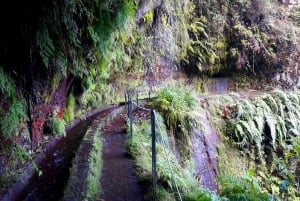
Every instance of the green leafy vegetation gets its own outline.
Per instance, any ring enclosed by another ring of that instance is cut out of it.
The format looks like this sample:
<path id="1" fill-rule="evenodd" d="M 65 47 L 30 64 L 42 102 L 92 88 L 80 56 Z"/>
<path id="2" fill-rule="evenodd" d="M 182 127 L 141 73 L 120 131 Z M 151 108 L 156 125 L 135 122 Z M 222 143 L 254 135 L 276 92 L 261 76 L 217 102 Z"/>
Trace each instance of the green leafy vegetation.
<path id="1" fill-rule="evenodd" d="M 217 194 L 204 189 L 200 186 L 196 177 L 195 176 L 194 168 L 192 162 L 188 165 L 184 167 L 174 155 L 175 151 L 170 146 L 166 132 L 166 128 L 162 125 L 162 135 L 157 130 L 157 165 L 158 185 L 156 191 L 157 200 L 177 200 L 178 196 L 174 182 L 175 180 L 184 201 L 219 201 L 224 200 L 236 201 L 234 200 L 256 201 L 279 200 L 279 199 L 266 192 L 260 185 L 257 180 L 253 177 L 253 172 L 247 176 L 223 176 L 219 178 L 220 186 L 220 195 Z M 148 192 L 146 196 L 146 200 L 153 200 L 152 187 L 152 180 L 151 147 L 150 122 L 146 120 L 141 120 L 133 125 L 133 139 L 128 139 L 127 143 L 129 150 L 135 161 L 137 174 L 143 183 L 147 186 Z M 159 124 L 163 125 L 163 119 L 158 116 Z"/>
<path id="2" fill-rule="evenodd" d="M 256 174 L 265 189 L 269 192 L 283 199 L 289 197 L 295 200 L 299 199 L 298 184 L 300 179 L 296 176 L 299 170 L 299 163 L 296 156 L 297 150 L 296 140 L 298 135 L 297 131 L 299 124 L 298 120 L 299 94 L 296 92 L 284 92 L 279 90 L 275 90 L 266 94 L 258 95 L 252 98 L 241 98 L 238 96 L 231 97 L 236 100 L 228 102 L 225 106 L 227 127 L 224 140 L 228 140 L 226 144 L 227 148 L 223 151 L 228 154 L 221 156 L 234 163 L 243 171 L 247 171 L 248 167 L 256 169 Z M 240 151 L 239 154 L 230 152 L 228 148 L 228 144 L 232 144 Z M 287 184 L 284 191 L 280 190 L 283 182 Z M 226 163 L 221 159 L 222 163 L 220 163 L 222 166 Z M 231 170 L 230 172 L 237 174 L 235 170 Z M 240 157 L 238 160 L 230 157 Z M 250 166 L 241 165 L 241 163 L 247 164 Z M 228 165 L 229 170 L 232 166 Z"/>
<path id="3" fill-rule="evenodd" d="M 65 122 L 69 122 L 73 120 L 74 118 L 74 114 L 76 102 L 75 96 L 72 94 L 71 93 L 68 97 L 65 112 L 64 110 L 64 115 L 63 117 L 65 121 Z"/>
<path id="4" fill-rule="evenodd" d="M 123 100 L 123 93 L 132 88 L 144 89 L 147 81 L 151 90 L 159 85 L 165 71 L 184 68 L 189 75 L 214 75 L 221 76 L 229 74 L 236 75 L 254 75 L 256 79 L 273 77 L 275 71 L 284 72 L 280 79 L 288 72 L 293 72 L 295 77 L 290 78 L 294 83 L 297 78 L 299 58 L 299 6 L 289 10 L 277 2 L 258 0 L 249 1 L 241 0 L 226 1 L 222 0 L 159 1 L 115 0 L 94 1 L 70 0 L 55 1 L 30 2 L 20 10 L 11 5 L 9 11 L 18 16 L 2 33 L 1 37 L 7 39 L 12 35 L 11 40 L 0 44 L 0 66 L 0 88 L 1 92 L 0 125 L 1 152 L 21 135 L 25 140 L 30 141 L 29 133 L 26 129 L 30 112 L 36 105 L 53 104 L 55 97 L 65 103 L 65 97 L 58 97 L 57 92 L 61 80 L 66 79 L 65 94 L 69 94 L 63 120 L 55 114 L 46 117 L 46 126 L 55 135 L 64 133 L 65 122 L 70 122 L 81 112 Z M 300 97 L 298 93 L 286 93 L 279 90 L 250 99 L 246 98 L 234 97 L 230 105 L 216 109 L 216 113 L 225 119 L 227 128 L 224 137 L 228 144 L 236 145 L 229 152 L 238 151 L 230 157 L 250 157 L 241 162 L 258 165 L 272 164 L 266 174 L 256 171 L 268 191 L 280 189 L 280 196 L 299 197 L 299 168 L 299 149 L 300 111 Z M 161 113 L 170 132 L 169 137 L 175 139 L 180 148 L 179 153 L 187 158 L 185 167 L 171 153 L 172 164 L 179 187 L 187 200 L 201 200 L 218 199 L 215 194 L 194 188 L 194 178 L 187 172 L 190 144 L 189 131 L 192 126 L 198 126 L 197 117 L 193 112 L 196 103 L 192 90 L 180 87 L 167 86 L 159 91 L 152 105 Z M 162 200 L 175 200 L 174 188 L 161 145 L 158 162 L 160 185 L 157 191 Z M 142 167 L 140 175 L 148 180 L 150 170 L 148 148 L 148 135 L 140 135 L 141 139 L 135 138 L 131 145 L 132 152 L 138 163 Z M 244 198 L 231 197 L 227 194 L 228 199 L 251 199 L 255 194 L 258 198 L 265 195 L 256 185 L 250 186 L 257 194 L 248 193 L 244 187 L 235 191 L 238 185 L 229 187 L 229 183 L 252 183 L 242 178 L 224 182 L 224 187 L 229 189 L 224 195 L 230 191 L 243 194 Z M 98 187 L 95 179 L 91 175 L 89 194 L 92 198 Z M 203 81 L 196 81 L 195 85 L 199 92 L 205 91 Z M 72 86 L 72 78 L 79 79 L 78 88 Z M 287 88 L 291 87 L 286 78 L 282 83 Z M 230 169 L 235 165 L 221 161 Z M 25 153 L 19 156 L 19 151 L 14 151 L 20 159 Z M 136 141 L 146 146 L 142 147 Z M 34 13 L 33 17 L 27 13 Z M 5 21 L 4 15 L 0 18 Z M 100 164 L 91 164 L 96 167 Z"/>
<path id="5" fill-rule="evenodd" d="M 290 16 L 289 16 L 296 25 L 300 26 L 300 7 L 298 6 L 299 7 L 294 7 L 291 12 Z"/>
<path id="6" fill-rule="evenodd" d="M 298 131 L 300 127 L 300 122 L 298 122 L 299 117 L 299 95 L 295 93 L 287 93 L 277 90 L 272 93 L 263 95 L 250 100 L 246 99 L 242 99 L 239 105 L 237 105 L 236 110 L 231 117 L 233 117 L 229 122 L 229 126 L 228 135 L 233 139 L 235 139 L 237 145 L 242 148 L 252 145 L 257 149 L 257 156 L 263 157 L 263 146 L 268 146 L 276 151 L 278 147 L 283 147 L 286 142 L 294 135 L 298 135 Z"/>
<path id="7" fill-rule="evenodd" d="M 153 102 L 153 106 L 162 114 L 166 122 L 166 125 L 175 132 L 178 128 L 179 127 L 181 127 L 182 131 L 187 131 L 188 129 L 188 113 L 192 110 L 195 105 L 196 100 L 192 91 L 188 91 L 178 88 L 174 86 L 167 86 L 169 87 L 162 88 L 157 94 L 157 99 Z"/>
<path id="8" fill-rule="evenodd" d="M 21 95 L 18 92 L 11 77 L 2 70 L 4 69 L 0 67 L 0 82 L 1 96 L 5 99 L 7 106 L 7 108 L 0 107 L 0 115 L 1 121 L 0 125 L 1 127 L 1 131 L 4 136 L 8 138 L 11 138 L 18 135 L 20 130 L 20 125 L 24 124 L 27 119 L 26 109 L 26 105 L 25 101 Z"/>
<path id="9" fill-rule="evenodd" d="M 165 87 L 159 90 L 157 94 L 157 98 L 153 102 L 153 107 L 159 111 L 162 115 L 165 121 L 167 127 L 170 131 L 170 135 L 178 141 L 179 151 L 181 154 L 183 164 L 189 157 L 189 151 L 191 144 L 189 135 L 189 131 L 194 124 L 197 124 L 197 120 L 192 113 L 192 109 L 194 108 L 196 101 L 194 94 L 192 90 L 183 90 L 174 86 L 168 86 L 170 87 Z"/>
<path id="10" fill-rule="evenodd" d="M 291 150 L 290 151 L 286 153 L 285 157 L 290 158 L 292 157 L 296 157 L 299 162 L 300 160 L 300 137 L 297 137 L 292 140 L 293 142 L 293 146 Z"/>
<path id="11" fill-rule="evenodd" d="M 51 118 L 50 123 L 50 129 L 52 130 L 52 134 L 56 136 L 57 135 L 61 134 L 65 135 L 65 122 L 64 120 L 60 118 L 54 117 L 55 118 Z"/>
<path id="12" fill-rule="evenodd" d="M 221 183 L 221 187 L 220 194 L 228 199 L 228 200 L 233 201 L 271 201 L 275 200 L 272 196 L 265 192 L 263 192 L 260 186 L 256 180 L 252 177 L 243 177 L 225 176 L 220 179 Z"/>
<path id="13" fill-rule="evenodd" d="M 57 110 L 53 110 L 55 111 L 52 111 L 52 116 L 46 119 L 44 127 L 45 132 L 54 136 L 60 135 L 61 134 L 66 135 L 65 127 L 66 123 L 65 120 L 60 117 L 57 116 L 58 111 Z"/>
<path id="14" fill-rule="evenodd" d="M 199 72 L 210 73 L 212 74 L 219 71 L 219 69 L 213 69 L 212 67 L 219 58 L 216 54 L 211 39 L 207 33 L 207 19 L 203 16 L 198 17 L 192 16 L 189 20 L 187 29 L 189 34 L 190 39 L 186 48 L 185 52 L 181 52 L 181 56 L 186 66 L 191 66 L 190 67 L 196 66 Z M 198 9 L 195 6 L 194 9 Z M 190 12 L 195 12 L 194 10 Z"/>
<path id="15" fill-rule="evenodd" d="M 163 130 L 161 134 L 157 129 L 157 173 L 158 177 L 157 198 L 159 200 L 175 200 L 178 195 L 176 191 L 175 181 L 179 188 L 181 193 L 186 197 L 186 200 L 192 200 L 192 196 L 198 196 L 200 193 L 208 195 L 213 195 L 213 193 L 206 192 L 205 190 L 198 188 L 198 182 L 193 173 L 193 165 L 191 164 L 187 167 L 183 167 L 175 156 L 174 150 L 171 150 L 161 116 L 157 116 L 158 122 Z M 134 157 L 137 168 L 137 173 L 142 182 L 146 184 L 149 191 L 146 200 L 154 200 L 151 187 L 152 164 L 151 161 L 151 146 L 150 121 L 141 121 L 134 125 L 133 130 L 133 137 L 131 141 L 129 138 L 127 142 L 130 154 Z"/>
<path id="16" fill-rule="evenodd" d="M 6 111 L 6 113 L 2 115 L 1 128 L 2 133 L 7 137 L 17 136 L 18 135 L 21 128 L 20 129 L 20 124 L 22 125 L 27 118 L 26 109 L 24 102 L 23 103 L 15 99 L 13 99 L 13 101 L 10 106 L 8 111 Z"/>
<path id="17" fill-rule="evenodd" d="M 102 77 L 107 79 L 109 75 L 115 72 L 119 72 L 125 70 L 130 69 L 131 65 L 131 56 L 127 53 L 132 51 L 130 47 L 135 44 L 135 39 L 133 36 L 133 29 L 135 25 L 134 20 L 135 11 L 136 9 L 134 1 L 130 0 L 131 1 L 116 1 L 112 2 L 113 5 L 108 4 L 103 4 L 99 11 L 98 15 L 99 19 L 95 25 L 95 31 L 99 36 L 99 40 L 102 43 L 99 43 L 99 47 L 102 57 L 98 65 L 99 70 Z"/>

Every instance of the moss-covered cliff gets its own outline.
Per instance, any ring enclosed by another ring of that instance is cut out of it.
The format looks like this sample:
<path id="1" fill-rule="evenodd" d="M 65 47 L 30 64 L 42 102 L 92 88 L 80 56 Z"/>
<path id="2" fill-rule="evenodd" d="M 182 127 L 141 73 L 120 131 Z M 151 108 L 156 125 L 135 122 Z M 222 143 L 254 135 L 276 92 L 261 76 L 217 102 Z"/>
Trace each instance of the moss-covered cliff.
<path id="1" fill-rule="evenodd" d="M 192 77 L 229 76 L 237 78 L 247 76 L 260 84 L 268 83 L 270 87 L 293 88 L 300 87 L 299 67 L 300 53 L 299 5 L 284 1 L 242 0 L 227 1 L 223 0 L 182 0 L 178 1 L 168 0 L 73 0 L 53 1 L 47 0 L 39 1 L 32 0 L 16 4 L 12 2 L 0 3 L 0 21 L 2 25 L 0 36 L 0 120 L 0 153 L 12 153 L 10 159 L 4 157 L 0 162 L 4 164 L 11 159 L 31 159 L 29 152 L 36 151 L 45 135 L 62 133 L 64 126 L 75 117 L 92 108 L 122 100 L 124 92 L 134 89 L 143 90 L 152 90 L 172 74 L 178 77 L 180 71 Z M 203 81 L 194 88 L 203 88 Z"/>

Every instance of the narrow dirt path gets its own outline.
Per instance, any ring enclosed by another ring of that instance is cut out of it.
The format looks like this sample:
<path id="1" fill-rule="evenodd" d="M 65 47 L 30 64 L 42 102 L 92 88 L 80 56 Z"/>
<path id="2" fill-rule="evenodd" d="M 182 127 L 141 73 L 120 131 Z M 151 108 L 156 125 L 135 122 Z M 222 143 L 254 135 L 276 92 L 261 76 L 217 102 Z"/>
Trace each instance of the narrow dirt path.
<path id="1" fill-rule="evenodd" d="M 111 121 L 104 129 L 103 138 L 103 150 L 102 154 L 103 164 L 101 180 L 102 193 L 101 198 L 106 201 L 143 201 L 144 190 L 142 185 L 138 182 L 140 181 L 135 173 L 134 164 L 134 160 L 127 155 L 125 142 L 126 138 L 125 115 L 119 115 Z"/>

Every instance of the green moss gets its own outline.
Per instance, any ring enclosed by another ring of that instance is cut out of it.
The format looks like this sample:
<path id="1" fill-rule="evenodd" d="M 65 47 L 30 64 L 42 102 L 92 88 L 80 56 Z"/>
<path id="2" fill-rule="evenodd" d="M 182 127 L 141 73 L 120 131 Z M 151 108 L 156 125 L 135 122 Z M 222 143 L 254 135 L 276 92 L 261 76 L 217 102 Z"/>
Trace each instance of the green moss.
<path id="1" fill-rule="evenodd" d="M 241 176 L 246 175 L 246 171 L 247 173 L 249 166 L 248 168 L 249 161 L 244 157 L 241 154 L 238 150 L 234 148 L 229 144 L 225 143 L 221 143 L 217 148 L 218 148 L 218 176 L 221 177 L 226 175 L 230 175 Z"/>
<path id="2" fill-rule="evenodd" d="M 75 96 L 71 93 L 68 97 L 66 107 L 64 112 L 63 119 L 66 121 L 64 122 L 69 122 L 73 120 L 74 118 L 74 114 L 76 102 Z"/>
<path id="3" fill-rule="evenodd" d="M 85 135 L 80 147 L 76 156 L 72 162 L 72 167 L 70 171 L 70 177 L 67 185 L 64 192 L 64 200 L 71 200 L 80 201 L 84 200 L 89 201 L 93 201 L 98 199 L 101 192 L 101 186 L 100 181 L 102 165 L 102 134 L 101 130 L 105 123 L 102 120 L 101 123 L 93 125 L 93 129 L 89 129 Z"/>
<path id="4" fill-rule="evenodd" d="M 150 10 L 143 16 L 143 21 L 145 24 L 149 24 L 152 23 L 153 19 L 153 12 L 154 11 Z"/>
<path id="5" fill-rule="evenodd" d="M 98 65 L 98 69 L 100 73 L 100 77 L 106 79 L 109 77 L 109 66 L 108 62 L 106 58 L 102 57 Z"/>
<path id="6" fill-rule="evenodd" d="M 92 201 L 96 199 L 100 193 L 101 191 L 101 186 L 100 182 L 102 165 L 102 159 L 101 161 L 102 155 L 102 140 L 100 136 L 100 131 L 96 131 L 98 132 L 98 134 L 94 134 L 93 144 L 93 148 L 89 155 L 89 160 L 88 158 L 89 164 L 89 170 L 87 176 L 87 199 Z"/>

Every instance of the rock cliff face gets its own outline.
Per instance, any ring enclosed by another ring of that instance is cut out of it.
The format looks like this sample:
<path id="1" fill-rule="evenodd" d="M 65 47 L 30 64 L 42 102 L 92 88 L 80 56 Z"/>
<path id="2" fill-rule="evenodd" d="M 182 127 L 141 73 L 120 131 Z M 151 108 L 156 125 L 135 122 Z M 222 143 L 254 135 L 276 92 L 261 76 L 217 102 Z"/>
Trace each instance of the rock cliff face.
<path id="1" fill-rule="evenodd" d="M 145 79 L 151 89 L 173 72 L 177 72 L 198 78 L 208 76 L 224 77 L 241 75 L 254 77 L 262 86 L 265 82 L 272 87 L 276 86 L 287 89 L 300 88 L 300 0 L 280 0 L 276 1 L 256 0 L 249 1 L 243 0 L 119 0 L 45 0 L 41 1 L 29 0 L 16 6 L 13 2 L 0 4 L 0 23 L 3 28 L 0 33 L 0 154 L 5 153 L 5 159 L 0 158 L 0 172 L 4 172 L 2 168 L 8 161 L 7 153 L 18 160 L 22 151 L 26 161 L 30 159 L 29 151 L 36 151 L 44 136 L 61 133 L 65 124 L 84 111 L 123 99 L 124 91 L 139 87 Z M 123 91 L 118 91 L 122 87 Z"/>
<path id="2" fill-rule="evenodd" d="M 16 129 L 8 132 L 6 124 L 1 123 L 1 138 L 10 138 L 28 127 L 26 137 L 37 145 L 45 127 L 45 121 L 54 118 L 68 121 L 71 113 L 78 107 L 88 109 L 109 102 L 108 91 L 115 92 L 120 74 L 143 72 L 140 77 L 150 80 L 159 80 L 169 73 L 179 70 L 193 76 L 229 76 L 235 72 L 255 76 L 259 79 L 269 79 L 269 83 L 286 88 L 300 87 L 299 67 L 300 55 L 300 37 L 298 1 L 278 1 L 272 2 L 259 0 L 249 1 L 236 0 L 232 1 L 216 0 L 207 1 L 199 0 L 180 1 L 166 0 L 131 0 L 124 2 L 119 0 L 96 2 L 92 1 L 64 0 L 63 4 L 59 1 L 30 2 L 21 9 L 17 9 L 11 4 L 1 6 L 1 22 L 7 26 L 1 33 L 0 37 L 3 42 L 0 46 L 0 66 L 3 70 L 0 80 L 2 112 L 11 114 L 12 124 L 16 124 Z M 19 111 L 12 107 L 16 101 L 26 108 Z M 18 20 L 8 21 L 7 17 L 13 12 Z M 10 77 L 8 85 L 3 77 Z M 283 4 L 294 5 L 289 8 Z M 1 122 L 10 122 L 9 118 Z M 14 89 L 7 89 L 10 85 Z M 17 93 L 8 93 L 13 90 Z M 1 115 L 1 119 L 7 118 Z"/>

